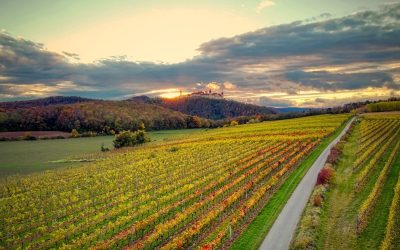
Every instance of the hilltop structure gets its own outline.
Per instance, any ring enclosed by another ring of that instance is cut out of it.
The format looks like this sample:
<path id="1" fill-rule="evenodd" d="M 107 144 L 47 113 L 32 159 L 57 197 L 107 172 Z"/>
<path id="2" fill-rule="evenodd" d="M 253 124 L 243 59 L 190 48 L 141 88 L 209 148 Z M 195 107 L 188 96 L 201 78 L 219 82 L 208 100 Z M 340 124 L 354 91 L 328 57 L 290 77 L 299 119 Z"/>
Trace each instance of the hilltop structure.
<path id="1" fill-rule="evenodd" d="M 212 99 L 224 99 L 224 94 L 222 89 L 221 93 L 213 92 L 212 91 L 210 88 L 209 90 L 201 91 L 194 92 L 188 95 L 190 97 L 202 97 Z"/>

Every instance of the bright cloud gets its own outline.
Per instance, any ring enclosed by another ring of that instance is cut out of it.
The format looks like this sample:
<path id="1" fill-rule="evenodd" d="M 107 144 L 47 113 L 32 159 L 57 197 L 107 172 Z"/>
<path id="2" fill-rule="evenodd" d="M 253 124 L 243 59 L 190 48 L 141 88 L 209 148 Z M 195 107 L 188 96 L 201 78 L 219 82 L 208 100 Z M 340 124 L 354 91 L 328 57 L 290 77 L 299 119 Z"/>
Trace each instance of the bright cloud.
<path id="1" fill-rule="evenodd" d="M 203 7 L 195 9 L 191 8 L 165 8 L 159 9 L 153 9 L 149 11 L 137 13 L 130 13 L 124 16 L 113 16 L 106 20 L 87 27 L 77 27 L 76 32 L 66 34 L 46 40 L 45 44 L 50 50 L 58 52 L 69 51 L 76 58 L 78 54 L 82 62 L 89 63 L 99 59 L 117 55 L 126 55 L 128 60 L 139 61 L 146 61 L 176 63 L 192 58 L 200 53 L 197 49 L 202 42 L 214 39 L 216 34 L 222 37 L 228 37 L 260 28 L 261 24 L 254 20 L 231 11 L 211 9 Z"/>
<path id="2" fill-rule="evenodd" d="M 269 0 L 262 0 L 258 5 L 256 9 L 257 13 L 259 13 L 266 8 L 270 7 L 276 4 L 274 3 L 276 2 Z"/>

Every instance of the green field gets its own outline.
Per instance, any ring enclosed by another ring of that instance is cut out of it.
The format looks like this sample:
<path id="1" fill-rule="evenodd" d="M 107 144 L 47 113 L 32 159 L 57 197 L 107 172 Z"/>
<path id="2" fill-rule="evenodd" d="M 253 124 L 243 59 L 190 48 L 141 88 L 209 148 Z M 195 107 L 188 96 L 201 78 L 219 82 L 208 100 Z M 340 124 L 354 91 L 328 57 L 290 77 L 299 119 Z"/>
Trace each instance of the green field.
<path id="1" fill-rule="evenodd" d="M 40 140 L 34 141 L 6 141 L 0 142 L 0 176 L 6 176 L 14 174 L 23 174 L 61 167 L 74 166 L 80 165 L 79 163 L 65 161 L 72 158 L 81 159 L 86 159 L 86 154 L 99 153 L 103 142 L 105 147 L 113 148 L 112 143 L 114 136 L 100 136 L 96 137 L 75 138 L 65 139 Z M 181 130 L 169 130 L 148 132 L 153 143 L 158 143 L 187 136 L 205 131 L 204 129 L 185 129 Z"/>

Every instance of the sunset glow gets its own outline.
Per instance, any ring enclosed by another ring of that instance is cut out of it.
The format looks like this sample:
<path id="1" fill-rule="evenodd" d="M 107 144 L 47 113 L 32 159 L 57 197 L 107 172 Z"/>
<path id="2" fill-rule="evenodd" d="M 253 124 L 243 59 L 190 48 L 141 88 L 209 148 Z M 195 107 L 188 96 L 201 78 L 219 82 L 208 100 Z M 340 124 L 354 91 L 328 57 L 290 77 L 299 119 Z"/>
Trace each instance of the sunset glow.
<path id="1" fill-rule="evenodd" d="M 58 95 L 76 95 L 85 97 L 117 100 L 142 95 L 172 98 L 184 94 L 211 89 L 218 92 L 225 91 L 223 97 L 268 106 L 295 106 L 322 107 L 336 105 L 351 101 L 386 98 L 399 95 L 400 85 L 400 64 L 398 38 L 400 4 L 370 0 L 356 0 L 349 2 L 291 1 L 287 2 L 258 0 L 227 2 L 203 1 L 125 1 L 121 2 L 88 0 L 83 2 L 41 0 L 40 6 L 34 1 L 3 1 L 0 11 L 0 99 L 4 101 L 26 99 Z"/>

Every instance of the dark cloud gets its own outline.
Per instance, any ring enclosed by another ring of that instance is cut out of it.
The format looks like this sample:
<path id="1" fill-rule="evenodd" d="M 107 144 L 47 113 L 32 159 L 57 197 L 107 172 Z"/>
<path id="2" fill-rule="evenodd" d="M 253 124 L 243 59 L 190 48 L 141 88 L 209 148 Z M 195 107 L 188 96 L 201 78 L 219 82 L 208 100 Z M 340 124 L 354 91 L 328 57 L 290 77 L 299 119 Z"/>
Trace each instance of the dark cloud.
<path id="1" fill-rule="evenodd" d="M 244 94 L 250 92 L 281 92 L 295 94 L 302 90 L 316 89 L 333 91 L 362 89 L 368 87 L 384 87 L 395 90 L 399 89 L 398 77 L 394 76 L 400 74 L 398 65 L 391 68 L 383 68 L 379 65 L 400 63 L 400 4 L 393 4 L 374 11 L 368 10 L 340 18 L 330 19 L 329 14 L 322 14 L 317 18 L 269 27 L 230 38 L 222 38 L 205 43 L 200 46 L 200 55 L 190 60 L 175 64 L 158 64 L 150 62 L 137 62 L 127 61 L 125 57 L 115 57 L 88 64 L 80 63 L 71 63 L 70 58 L 78 60 L 80 56 L 73 53 L 64 52 L 60 54 L 47 51 L 42 44 L 14 37 L 6 33 L 0 33 L 0 89 L 2 96 L 19 96 L 11 85 L 19 85 L 28 88 L 40 84 L 53 87 L 55 93 L 77 94 L 94 97 L 111 98 L 163 88 L 176 88 L 195 89 L 197 83 L 217 82 L 221 83 L 229 81 L 236 86 L 235 92 L 240 91 Z M 348 66 L 361 65 L 356 72 L 316 70 L 309 72 L 308 68 L 339 66 L 346 68 Z M 368 72 L 361 70 L 368 64 Z M 264 103 L 276 100 L 263 99 Z M 73 83 L 69 85 L 62 84 L 66 82 Z"/>
<path id="2" fill-rule="evenodd" d="M 317 72 L 292 71 L 287 73 L 287 77 L 291 80 L 304 86 L 309 86 L 315 89 L 328 90 L 353 90 L 365 88 L 366 86 L 371 87 L 378 87 L 376 88 L 386 87 L 394 89 L 400 89 L 400 85 L 397 85 L 389 73 L 382 72 L 364 73 L 349 73 L 345 74 L 324 72 L 325 71 Z"/>
<path id="3" fill-rule="evenodd" d="M 71 53 L 63 51 L 62 53 L 66 56 L 72 58 L 76 60 L 80 60 L 80 59 L 79 55 L 75 53 Z"/>

